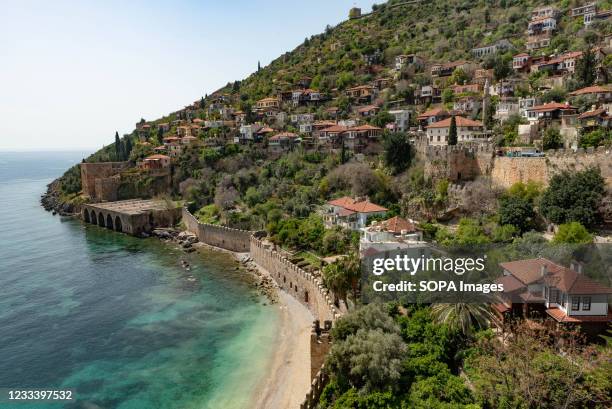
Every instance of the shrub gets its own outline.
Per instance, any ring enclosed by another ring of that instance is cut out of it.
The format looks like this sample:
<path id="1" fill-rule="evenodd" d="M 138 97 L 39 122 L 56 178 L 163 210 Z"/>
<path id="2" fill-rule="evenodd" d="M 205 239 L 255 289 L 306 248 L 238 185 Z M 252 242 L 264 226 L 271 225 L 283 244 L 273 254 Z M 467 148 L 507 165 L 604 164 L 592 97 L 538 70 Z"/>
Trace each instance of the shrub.
<path id="1" fill-rule="evenodd" d="M 559 225 L 558 230 L 553 239 L 553 243 L 579 244 L 590 243 L 593 239 L 591 235 L 588 231 L 583 225 L 578 222 L 573 222 Z"/>

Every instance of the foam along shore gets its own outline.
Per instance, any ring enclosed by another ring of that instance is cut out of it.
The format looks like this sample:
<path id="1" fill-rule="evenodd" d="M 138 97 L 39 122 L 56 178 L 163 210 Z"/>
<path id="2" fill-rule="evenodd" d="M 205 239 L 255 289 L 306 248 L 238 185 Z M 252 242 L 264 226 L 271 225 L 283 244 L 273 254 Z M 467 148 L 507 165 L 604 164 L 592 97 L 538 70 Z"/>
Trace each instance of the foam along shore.
<path id="1" fill-rule="evenodd" d="M 278 290 L 279 306 L 281 313 L 279 329 L 273 355 L 268 371 L 268 376 L 259 383 L 255 390 L 253 398 L 253 408 L 261 409 L 280 408 L 295 409 L 299 408 L 310 388 L 310 332 L 312 325 L 313 317 L 309 310 L 294 298 L 282 290 Z"/>
<path id="2" fill-rule="evenodd" d="M 248 408 L 265 409 L 278 408 L 288 409 L 299 408 L 311 386 L 310 349 L 310 334 L 314 318 L 311 312 L 292 296 L 276 286 L 266 285 L 259 289 L 280 309 L 280 319 L 272 355 L 266 371 L 267 375 L 255 387 L 251 400 L 253 404 Z M 240 253 L 212 246 L 199 242 L 194 247 L 215 250 L 232 254 L 253 277 L 257 279 L 255 285 L 259 285 L 274 282 L 268 271 L 252 262 L 248 253 Z"/>

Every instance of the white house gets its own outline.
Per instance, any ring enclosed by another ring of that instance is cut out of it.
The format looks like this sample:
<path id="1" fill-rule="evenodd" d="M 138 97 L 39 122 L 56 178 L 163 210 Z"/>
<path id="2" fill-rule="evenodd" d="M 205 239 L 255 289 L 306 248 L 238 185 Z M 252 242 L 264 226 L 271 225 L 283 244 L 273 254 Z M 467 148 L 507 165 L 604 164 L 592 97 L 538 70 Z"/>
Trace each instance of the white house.
<path id="1" fill-rule="evenodd" d="M 457 130 L 457 138 L 458 142 L 464 142 L 477 141 L 485 138 L 483 133 L 484 129 L 481 122 L 458 116 L 455 117 L 455 122 Z M 433 123 L 427 126 L 427 137 L 429 145 L 448 145 L 448 137 L 452 118 L 449 118 Z"/>
<path id="2" fill-rule="evenodd" d="M 498 103 L 494 117 L 501 122 L 508 120 L 510 116 L 514 115 L 519 113 L 519 103 L 513 100 L 503 100 Z"/>
<path id="3" fill-rule="evenodd" d="M 398 110 L 390 110 L 389 113 L 395 117 L 395 125 L 394 129 L 400 132 L 404 132 L 408 130 L 410 125 L 410 110 L 400 109 Z"/>
<path id="4" fill-rule="evenodd" d="M 352 230 L 359 230 L 367 225 L 368 218 L 375 216 L 380 216 L 385 214 L 388 209 L 373 203 L 367 199 L 354 199 L 346 196 L 328 202 L 324 207 L 324 220 L 327 227 L 340 226 Z"/>
<path id="5" fill-rule="evenodd" d="M 497 282 L 504 284 L 504 303 L 498 310 L 504 309 L 526 317 L 534 315 L 542 314 L 560 324 L 603 324 L 604 329 L 608 323 L 612 322 L 612 314 L 609 310 L 608 297 L 612 293 L 612 289 L 584 275 L 582 263 L 574 263 L 568 268 L 555 263 L 545 258 L 538 258 L 499 263 L 503 270 L 503 276 Z"/>

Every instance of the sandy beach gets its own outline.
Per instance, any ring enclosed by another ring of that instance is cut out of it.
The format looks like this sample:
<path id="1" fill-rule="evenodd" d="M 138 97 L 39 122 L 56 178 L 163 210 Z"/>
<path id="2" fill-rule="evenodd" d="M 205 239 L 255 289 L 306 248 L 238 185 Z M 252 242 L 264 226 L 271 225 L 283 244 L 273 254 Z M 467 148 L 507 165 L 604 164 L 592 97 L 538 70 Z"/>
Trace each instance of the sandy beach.
<path id="1" fill-rule="evenodd" d="M 276 290 L 278 305 L 280 313 L 279 331 L 276 338 L 275 350 L 266 372 L 267 374 L 259 383 L 253 393 L 253 403 L 252 408 L 261 409 L 298 409 L 310 389 L 311 384 L 310 373 L 310 333 L 314 318 L 311 312 L 297 300 L 281 289 Z M 228 250 L 222 249 L 199 242 L 193 246 L 197 248 L 207 248 L 225 252 L 233 255 L 238 262 L 249 253 L 239 253 Z M 260 266 L 254 265 L 264 276 L 269 276 L 269 272 Z"/>
<path id="2" fill-rule="evenodd" d="M 309 310 L 292 297 L 283 291 L 279 290 L 279 307 L 281 311 L 281 319 L 275 354 L 269 368 L 267 378 L 262 380 L 254 394 L 254 408 L 269 409 L 298 409 L 310 387 L 310 329 L 312 325 L 313 317 Z"/>

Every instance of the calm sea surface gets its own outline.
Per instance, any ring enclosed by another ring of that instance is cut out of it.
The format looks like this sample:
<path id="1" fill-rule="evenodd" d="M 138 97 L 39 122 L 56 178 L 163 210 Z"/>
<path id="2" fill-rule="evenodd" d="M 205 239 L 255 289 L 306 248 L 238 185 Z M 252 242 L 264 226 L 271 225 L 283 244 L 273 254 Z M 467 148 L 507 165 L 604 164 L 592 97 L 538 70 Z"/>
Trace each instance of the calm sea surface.
<path id="1" fill-rule="evenodd" d="M 225 254 L 210 252 L 203 256 L 187 255 L 154 239 L 138 239 L 66 218 L 55 217 L 40 208 L 39 198 L 48 183 L 83 157 L 82 153 L 0 153 L 0 388 L 70 388 L 76 391 L 76 403 L 42 405 L 0 403 L 0 408 L 85 408 L 89 409 L 206 408 L 248 408 L 251 394 L 264 375 L 272 353 L 274 332 L 278 323 L 278 311 L 255 292 L 233 268 L 237 265 Z M 180 259 L 187 259 L 192 265 L 191 272 L 181 268 Z"/>

